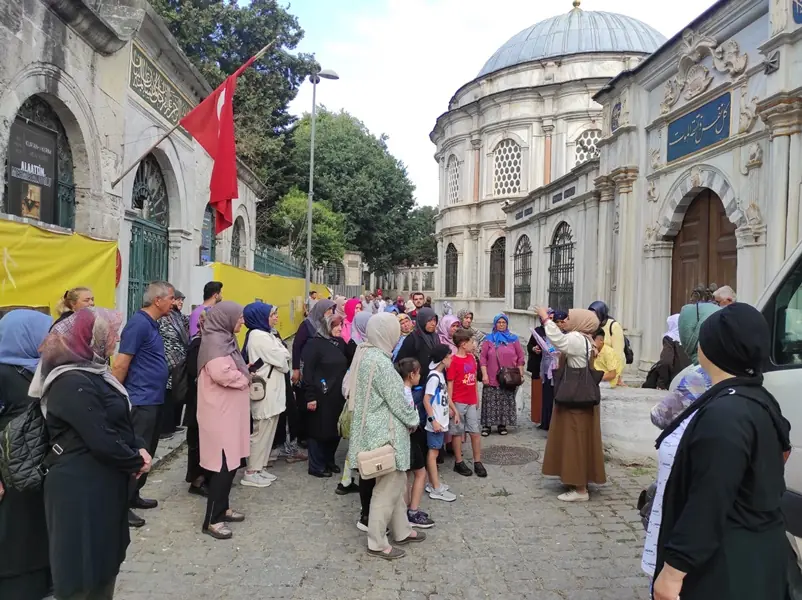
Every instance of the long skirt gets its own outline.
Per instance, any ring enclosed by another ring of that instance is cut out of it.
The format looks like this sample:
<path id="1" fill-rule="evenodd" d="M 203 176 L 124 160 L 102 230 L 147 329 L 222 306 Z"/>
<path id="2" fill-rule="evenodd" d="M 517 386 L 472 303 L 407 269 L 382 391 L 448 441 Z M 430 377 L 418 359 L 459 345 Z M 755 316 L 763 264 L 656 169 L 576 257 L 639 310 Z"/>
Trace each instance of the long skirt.
<path id="1" fill-rule="evenodd" d="M 547 441 L 543 465 L 543 475 L 559 476 L 564 485 L 583 487 L 589 483 L 604 484 L 606 479 L 600 422 L 600 409 L 598 405 L 591 408 L 566 408 L 558 405 L 554 407 Z"/>
<path id="2" fill-rule="evenodd" d="M 507 390 L 484 384 L 482 394 L 481 421 L 481 425 L 485 427 L 500 426 L 517 426 L 516 390 Z"/>

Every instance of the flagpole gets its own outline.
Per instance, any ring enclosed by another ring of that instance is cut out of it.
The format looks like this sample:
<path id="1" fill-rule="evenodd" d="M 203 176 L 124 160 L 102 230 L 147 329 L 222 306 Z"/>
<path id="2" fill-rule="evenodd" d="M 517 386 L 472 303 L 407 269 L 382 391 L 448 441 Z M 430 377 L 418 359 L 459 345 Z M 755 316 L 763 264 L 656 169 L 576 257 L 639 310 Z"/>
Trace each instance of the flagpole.
<path id="1" fill-rule="evenodd" d="M 176 124 L 163 135 L 139 157 L 116 179 L 111 184 L 112 189 L 154 150 L 158 146 L 174 132 L 180 127 L 180 120 Z M 239 69 L 240 70 L 248 66 L 260 58 L 272 47 L 275 42 L 275 40 L 267 44 Z"/>

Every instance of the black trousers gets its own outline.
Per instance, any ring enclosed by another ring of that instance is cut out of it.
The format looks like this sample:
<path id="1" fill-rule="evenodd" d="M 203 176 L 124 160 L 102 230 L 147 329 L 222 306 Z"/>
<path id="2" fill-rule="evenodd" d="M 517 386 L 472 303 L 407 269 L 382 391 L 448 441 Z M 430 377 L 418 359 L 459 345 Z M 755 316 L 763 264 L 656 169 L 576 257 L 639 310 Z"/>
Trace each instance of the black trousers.
<path id="1" fill-rule="evenodd" d="M 320 440 L 309 438 L 308 441 L 309 467 L 309 471 L 320 473 L 335 464 L 335 455 L 341 438 L 337 438 L 330 440 Z"/>
<path id="2" fill-rule="evenodd" d="M 152 457 L 155 455 L 158 446 L 163 405 L 153 405 L 151 406 L 133 406 L 131 410 L 131 416 L 135 433 L 139 437 L 145 442 L 145 448 Z M 130 498 L 132 502 L 146 483 L 148 474 L 146 473 L 137 479 L 132 479 L 130 494 Z"/>
<path id="3" fill-rule="evenodd" d="M 226 512 L 229 508 L 229 499 L 231 490 L 237 469 L 229 470 L 224 451 L 222 454 L 222 463 L 220 472 L 212 472 L 208 484 L 209 491 L 207 501 L 207 507 L 203 525 L 204 530 L 208 529 L 209 525 L 217 524 L 223 521 Z"/>
<path id="4" fill-rule="evenodd" d="M 376 484 L 376 479 L 371 479 L 367 480 L 360 478 L 359 481 L 359 490 L 361 506 L 361 515 L 364 520 L 368 519 L 370 510 L 370 505 L 374 488 Z"/>
<path id="5" fill-rule="evenodd" d="M 172 434 L 176 432 L 177 428 L 181 423 L 181 419 L 185 400 L 184 398 L 177 398 L 171 389 L 166 390 L 160 426 L 160 434 Z"/>
<path id="6" fill-rule="evenodd" d="M 303 389 L 299 384 L 291 387 L 293 391 L 292 400 L 293 408 L 288 405 L 287 412 L 291 438 L 301 442 L 306 442 L 307 436 L 306 417 L 308 413 L 305 402 Z"/>
<path id="7" fill-rule="evenodd" d="M 194 400 L 187 403 L 184 419 L 184 423 L 187 428 L 186 432 L 187 452 L 187 466 L 185 482 L 193 484 L 201 478 L 203 478 L 208 481 L 210 477 L 210 473 L 200 465 L 200 452 L 199 431 L 197 419 L 197 402 Z"/>
<path id="8" fill-rule="evenodd" d="M 543 388 L 541 418 L 540 429 L 549 430 L 553 410 L 554 388 L 552 381 L 545 378 L 542 381 Z"/>

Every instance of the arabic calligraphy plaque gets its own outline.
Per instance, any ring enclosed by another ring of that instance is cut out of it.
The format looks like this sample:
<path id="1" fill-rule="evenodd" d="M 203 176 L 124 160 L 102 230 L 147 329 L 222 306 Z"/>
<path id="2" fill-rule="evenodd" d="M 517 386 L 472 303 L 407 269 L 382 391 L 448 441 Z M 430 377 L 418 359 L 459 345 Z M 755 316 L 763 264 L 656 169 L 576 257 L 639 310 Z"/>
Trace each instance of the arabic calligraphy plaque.
<path id="1" fill-rule="evenodd" d="M 133 45 L 131 59 L 130 88 L 160 115 L 170 123 L 174 125 L 189 112 L 192 106 L 189 102 L 138 46 Z"/>
<path id="2" fill-rule="evenodd" d="M 802 0 L 792 0 L 792 9 L 794 22 L 797 24 L 802 24 Z"/>
<path id="3" fill-rule="evenodd" d="M 694 111 L 686 114 L 672 122 L 668 126 L 668 137 L 667 159 L 669 163 L 709 147 L 729 138 L 731 127 L 731 94 L 728 92 L 705 104 Z"/>

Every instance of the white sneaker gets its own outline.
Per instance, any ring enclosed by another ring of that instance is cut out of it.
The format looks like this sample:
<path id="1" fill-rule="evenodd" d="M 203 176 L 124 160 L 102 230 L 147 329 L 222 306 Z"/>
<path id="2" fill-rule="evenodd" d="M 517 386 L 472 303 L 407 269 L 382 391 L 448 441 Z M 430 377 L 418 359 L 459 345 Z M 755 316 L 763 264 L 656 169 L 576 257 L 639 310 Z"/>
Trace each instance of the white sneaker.
<path id="1" fill-rule="evenodd" d="M 589 493 L 587 492 L 581 494 L 575 490 L 571 490 L 571 491 L 558 495 L 558 500 L 566 502 L 585 502 L 589 501 Z"/>
<path id="2" fill-rule="evenodd" d="M 439 500 L 447 502 L 452 502 L 457 499 L 456 495 L 448 490 L 442 483 L 439 489 L 434 489 L 428 494 L 431 499 Z"/>
<path id="3" fill-rule="evenodd" d="M 276 476 L 270 473 L 265 470 L 261 470 L 258 474 L 260 477 L 272 483 L 273 482 L 277 480 Z"/>
<path id="4" fill-rule="evenodd" d="M 427 493 L 431 493 L 435 491 L 435 488 L 430 484 L 432 483 L 427 482 L 425 486 L 425 492 Z M 447 491 L 451 488 L 446 484 L 442 482 L 441 483 L 441 489 Z"/>
<path id="5" fill-rule="evenodd" d="M 368 525 L 364 523 L 360 520 L 358 520 L 356 526 L 358 530 L 364 532 L 368 532 Z"/>
<path id="6" fill-rule="evenodd" d="M 270 486 L 272 482 L 265 479 L 261 477 L 259 473 L 246 473 L 243 477 L 240 482 L 242 486 L 261 488 L 265 488 Z"/>

